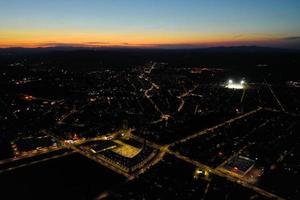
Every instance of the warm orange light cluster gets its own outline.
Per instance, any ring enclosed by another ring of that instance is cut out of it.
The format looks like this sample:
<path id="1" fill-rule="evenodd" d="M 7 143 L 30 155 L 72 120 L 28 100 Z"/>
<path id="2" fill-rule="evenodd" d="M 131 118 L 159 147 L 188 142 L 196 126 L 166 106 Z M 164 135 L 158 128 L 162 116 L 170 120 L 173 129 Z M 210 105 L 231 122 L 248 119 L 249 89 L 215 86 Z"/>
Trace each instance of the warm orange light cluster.
<path id="1" fill-rule="evenodd" d="M 124 33 L 120 34 L 112 33 L 80 32 L 74 31 L 66 31 L 62 30 L 56 31 L 30 31 L 10 30 L 2 31 L 0 29 L 0 47 L 4 48 L 7 47 L 40 47 L 59 46 L 64 45 L 73 46 L 104 47 L 108 46 L 141 47 L 181 46 L 208 46 L 250 44 L 254 42 L 261 42 L 273 40 L 273 36 L 266 36 L 251 34 L 244 34 L 241 36 L 234 36 L 237 34 L 229 33 L 224 34 L 208 33 L 180 32 L 168 33 L 164 32 L 142 33 Z"/>

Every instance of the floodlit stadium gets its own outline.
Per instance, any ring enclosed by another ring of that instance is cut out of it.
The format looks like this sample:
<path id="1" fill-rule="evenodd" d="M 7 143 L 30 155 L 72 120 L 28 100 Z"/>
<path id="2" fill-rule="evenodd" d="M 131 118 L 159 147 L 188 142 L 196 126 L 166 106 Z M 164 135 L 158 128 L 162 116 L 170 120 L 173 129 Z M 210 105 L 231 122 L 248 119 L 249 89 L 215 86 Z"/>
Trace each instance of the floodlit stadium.
<path id="1" fill-rule="evenodd" d="M 242 80 L 239 82 L 238 83 L 233 81 L 232 79 L 229 79 L 227 83 L 225 85 L 226 88 L 231 89 L 245 89 L 246 85 L 246 82 L 243 80 Z"/>

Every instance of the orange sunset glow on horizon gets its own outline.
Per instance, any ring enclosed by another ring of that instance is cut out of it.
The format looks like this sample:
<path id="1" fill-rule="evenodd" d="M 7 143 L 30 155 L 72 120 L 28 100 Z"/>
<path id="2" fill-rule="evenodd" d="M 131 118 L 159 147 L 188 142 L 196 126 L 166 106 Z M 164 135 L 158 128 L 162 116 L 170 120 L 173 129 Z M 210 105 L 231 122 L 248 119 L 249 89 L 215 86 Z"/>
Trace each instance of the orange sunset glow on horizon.
<path id="1" fill-rule="evenodd" d="M 101 47 L 130 47 L 153 48 L 190 48 L 220 46 L 253 45 L 289 48 L 300 48 L 300 29 L 298 25 L 299 13 L 297 1 L 289 0 L 280 3 L 267 0 L 256 2 L 247 1 L 242 3 L 236 0 L 231 0 L 224 2 L 218 2 L 217 7 L 208 1 L 200 0 L 181 1 L 177 0 L 170 2 L 165 0 L 151 1 L 140 0 L 140 1 L 117 0 L 113 2 L 109 1 L 98 1 L 92 0 L 88 2 L 80 0 L 70 1 L 57 1 L 31 0 L 25 1 L 14 0 L 0 2 L 0 48 L 15 47 L 33 47 L 66 46 Z"/>
<path id="2" fill-rule="evenodd" d="M 181 47 L 179 46 L 188 47 L 199 47 L 231 45 L 244 45 L 271 44 L 279 39 L 278 36 L 258 34 L 234 34 L 198 33 L 150 33 L 128 33 L 124 34 L 106 33 L 103 34 L 99 33 L 83 33 L 71 31 L 26 31 L 22 32 L 10 31 L 0 31 L 1 36 L 0 47 L 2 48 L 17 47 L 26 47 L 30 48 L 41 47 L 66 46 L 100 47 L 140 47 L 145 48 L 168 47 Z"/>

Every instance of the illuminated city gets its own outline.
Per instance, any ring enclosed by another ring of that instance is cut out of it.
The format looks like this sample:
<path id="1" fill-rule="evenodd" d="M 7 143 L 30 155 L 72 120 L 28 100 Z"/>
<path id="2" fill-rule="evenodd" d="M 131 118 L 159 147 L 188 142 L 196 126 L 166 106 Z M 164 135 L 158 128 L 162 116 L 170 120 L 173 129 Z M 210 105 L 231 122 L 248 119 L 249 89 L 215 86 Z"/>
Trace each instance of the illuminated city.
<path id="1" fill-rule="evenodd" d="M 277 1 L 266 0 L 241 2 L 237 0 L 218 2 L 200 0 L 174 1 L 160 0 L 156 1 L 136 0 L 96 1 L 60 1 L 13 0 L 0 2 L 0 200 L 124 200 L 167 200 L 171 199 L 226 200 L 285 200 L 300 200 L 300 79 L 298 71 L 300 63 L 300 30 L 298 25 L 300 2 L 295 0 Z"/>

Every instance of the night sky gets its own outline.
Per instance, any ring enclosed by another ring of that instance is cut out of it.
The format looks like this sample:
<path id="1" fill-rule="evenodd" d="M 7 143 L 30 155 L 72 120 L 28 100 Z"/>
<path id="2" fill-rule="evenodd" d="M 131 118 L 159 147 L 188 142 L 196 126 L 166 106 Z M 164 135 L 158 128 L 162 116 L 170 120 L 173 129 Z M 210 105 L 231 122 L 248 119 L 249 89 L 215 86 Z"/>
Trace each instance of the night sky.
<path id="1" fill-rule="evenodd" d="M 176 48 L 253 45 L 289 48 L 300 48 L 300 0 L 294 0 L 171 0 L 50 0 L 0 0 L 0 47 L 14 47 L 18 46 L 25 47 L 68 46 L 88 46 L 135 47 Z"/>

